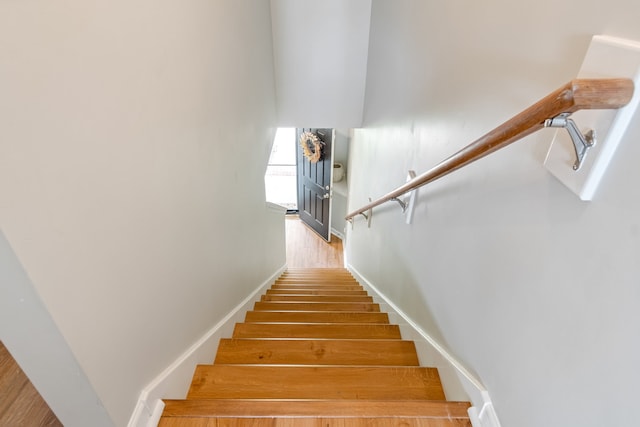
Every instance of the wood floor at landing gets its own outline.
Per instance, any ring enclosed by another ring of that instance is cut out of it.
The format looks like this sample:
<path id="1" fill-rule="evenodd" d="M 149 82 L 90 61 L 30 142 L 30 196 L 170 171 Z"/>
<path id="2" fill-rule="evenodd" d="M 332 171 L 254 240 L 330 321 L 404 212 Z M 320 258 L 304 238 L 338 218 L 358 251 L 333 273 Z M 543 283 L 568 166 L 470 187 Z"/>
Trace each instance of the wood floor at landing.
<path id="1" fill-rule="evenodd" d="M 343 243 L 341 239 L 334 235 L 331 236 L 331 241 L 329 244 L 301 221 L 298 215 L 287 215 L 285 220 L 286 230 L 286 253 L 287 267 L 292 268 L 344 268 L 343 247 Z"/>

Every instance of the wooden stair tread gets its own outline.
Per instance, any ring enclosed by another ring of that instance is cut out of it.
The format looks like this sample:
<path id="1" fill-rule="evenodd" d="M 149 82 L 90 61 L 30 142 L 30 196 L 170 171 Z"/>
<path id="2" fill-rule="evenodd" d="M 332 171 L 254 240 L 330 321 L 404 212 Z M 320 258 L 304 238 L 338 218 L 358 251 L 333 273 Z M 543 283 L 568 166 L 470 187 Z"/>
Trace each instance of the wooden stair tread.
<path id="1" fill-rule="evenodd" d="M 303 267 L 289 268 L 282 273 L 285 274 L 303 273 L 312 274 L 324 274 L 322 273 L 331 274 L 346 274 L 351 275 L 351 273 L 346 269 L 342 267 L 329 268 L 321 267 L 309 267 L 311 268 Z"/>
<path id="2" fill-rule="evenodd" d="M 319 279 L 298 277 L 296 278 L 282 278 L 274 280 L 274 284 L 315 284 L 321 286 L 328 286 L 332 285 L 336 286 L 353 285 L 360 285 L 356 280 L 352 279 Z"/>
<path id="3" fill-rule="evenodd" d="M 311 271 L 304 271 L 288 271 L 283 273 L 280 277 L 299 277 L 297 276 L 320 278 L 343 277 L 354 279 L 353 275 L 349 272 L 345 271 L 323 272 Z"/>
<path id="4" fill-rule="evenodd" d="M 283 275 L 292 274 L 316 274 L 321 275 L 342 274 L 351 275 L 351 272 L 346 269 L 342 267 L 335 268 L 289 268 L 282 273 Z"/>
<path id="5" fill-rule="evenodd" d="M 233 338 L 315 338 L 338 339 L 401 339 L 399 325 L 381 324 L 291 324 L 283 323 L 277 324 L 255 323 L 237 323 L 234 329 Z"/>
<path id="6" fill-rule="evenodd" d="M 293 290 L 326 291 L 364 291 L 363 287 L 358 285 L 354 285 L 338 286 L 334 285 L 328 286 L 304 285 L 299 285 L 287 284 L 283 285 L 273 284 L 270 289 L 273 290 Z"/>
<path id="7" fill-rule="evenodd" d="M 297 277 L 289 277 L 279 278 L 275 280 L 275 283 L 293 283 L 297 282 L 304 283 L 314 283 L 322 285 L 334 283 L 339 285 L 348 283 L 355 284 L 359 284 L 355 279 L 346 277 L 344 278 L 335 277 L 331 278 L 325 278 L 305 277 L 299 276 Z"/>
<path id="8" fill-rule="evenodd" d="M 378 399 L 405 400 L 418 399 L 435 400 L 445 400 L 437 369 L 417 367 L 373 367 L 359 366 L 339 367 L 327 366 L 317 367 L 283 366 L 201 365 L 197 365 L 187 397 L 189 399 L 241 398 L 248 399 Z"/>
<path id="9" fill-rule="evenodd" d="M 325 417 L 383 417 L 387 416 L 455 419 L 459 418 L 468 419 L 467 410 L 470 406 L 468 402 L 435 401 L 425 400 L 391 400 L 387 401 L 371 400 L 266 400 L 240 399 L 222 399 L 208 400 L 194 399 L 192 400 L 164 400 L 165 406 L 163 415 L 171 417 L 193 416 L 256 417 L 297 416 L 302 417 L 320 416 Z"/>
<path id="10" fill-rule="evenodd" d="M 360 417 L 356 418 L 322 417 L 317 418 L 284 416 L 271 418 L 227 417 L 191 416 L 193 417 L 163 417 L 157 427 L 472 427 L 469 419 L 454 419 L 415 417 L 410 418 L 404 417 Z"/>
<path id="11" fill-rule="evenodd" d="M 274 284 L 298 284 L 305 285 L 332 286 L 345 286 L 352 285 L 350 286 L 360 285 L 356 280 L 350 279 L 333 279 L 329 280 L 325 279 L 299 278 L 289 278 L 285 279 L 276 279 Z"/>
<path id="12" fill-rule="evenodd" d="M 356 281 L 354 277 L 348 274 L 342 275 L 337 274 L 331 275 L 325 275 L 307 274 L 298 273 L 294 274 L 284 274 L 275 280 L 294 280 L 299 279 L 306 280 L 329 281 L 333 280 Z"/>
<path id="13" fill-rule="evenodd" d="M 345 268 L 339 267 L 341 268 L 289 268 L 282 273 L 282 275 L 299 274 L 313 274 L 321 276 L 326 275 L 330 276 L 333 275 L 347 275 L 351 276 L 351 272 Z"/>
<path id="14" fill-rule="evenodd" d="M 340 278 L 347 278 L 352 280 L 356 280 L 350 273 L 342 273 L 322 274 L 318 274 L 314 272 L 287 272 L 282 274 L 279 278 L 298 277 L 306 277 L 323 279 Z"/>
<path id="15" fill-rule="evenodd" d="M 325 311 L 376 312 L 380 312 L 380 306 L 376 303 L 360 303 L 338 302 L 334 303 L 316 302 L 263 302 L 259 301 L 254 304 L 254 311 Z"/>
<path id="16" fill-rule="evenodd" d="M 355 286 L 359 284 L 356 281 L 352 280 L 323 280 L 301 279 L 283 279 L 285 280 L 277 279 L 274 284 L 277 285 L 301 285 L 324 286 Z"/>
<path id="17" fill-rule="evenodd" d="M 419 362 L 413 341 L 391 340 L 271 340 L 249 339 L 221 339 L 214 364 L 261 364 L 334 365 L 418 366 Z"/>
<path id="18" fill-rule="evenodd" d="M 261 301 L 264 302 L 338 302 L 357 302 L 372 303 L 374 302 L 373 297 L 368 295 L 328 294 L 320 293 L 316 294 L 265 294 L 261 296 Z"/>
<path id="19" fill-rule="evenodd" d="M 266 302 L 366 302 L 373 303 L 373 297 L 365 295 L 364 296 L 356 295 L 357 296 L 349 295 L 268 295 L 262 295 L 261 301 Z"/>
<path id="20" fill-rule="evenodd" d="M 285 311 L 281 312 L 275 311 L 248 311 L 245 317 L 245 322 L 258 323 L 365 323 L 388 324 L 389 320 L 387 313 L 377 312 L 347 312 L 343 311 L 339 312 L 326 311 L 316 312 L 292 311 Z"/>
<path id="21" fill-rule="evenodd" d="M 353 277 L 349 271 L 343 269 L 341 270 L 329 271 L 325 271 L 309 269 L 300 269 L 296 270 L 288 270 L 282 273 L 281 276 L 302 275 L 311 275 L 315 277 L 321 277 L 344 276 Z"/>
<path id="22" fill-rule="evenodd" d="M 340 289 L 332 290 L 310 289 L 285 289 L 280 288 L 278 289 L 269 289 L 266 291 L 266 295 L 326 295 L 349 296 L 368 296 L 367 292 L 364 290 L 346 290 Z"/>

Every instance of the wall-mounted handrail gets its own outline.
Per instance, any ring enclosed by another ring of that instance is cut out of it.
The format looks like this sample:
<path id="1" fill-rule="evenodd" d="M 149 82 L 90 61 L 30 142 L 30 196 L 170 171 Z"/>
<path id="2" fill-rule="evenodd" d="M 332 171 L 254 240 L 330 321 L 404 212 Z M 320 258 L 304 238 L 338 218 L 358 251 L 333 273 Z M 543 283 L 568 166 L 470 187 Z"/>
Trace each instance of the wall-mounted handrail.
<path id="1" fill-rule="evenodd" d="M 345 219 L 350 221 L 356 216 L 364 213 L 384 203 L 395 199 L 419 187 L 423 186 L 440 178 L 545 127 L 545 121 L 549 127 L 549 121 L 563 114 L 563 118 L 574 112 L 585 109 L 616 109 L 625 106 L 631 99 L 634 89 L 634 82 L 629 79 L 577 79 L 571 81 L 454 154 L 426 172 L 418 176 L 392 191 L 362 207 L 348 214 Z"/>

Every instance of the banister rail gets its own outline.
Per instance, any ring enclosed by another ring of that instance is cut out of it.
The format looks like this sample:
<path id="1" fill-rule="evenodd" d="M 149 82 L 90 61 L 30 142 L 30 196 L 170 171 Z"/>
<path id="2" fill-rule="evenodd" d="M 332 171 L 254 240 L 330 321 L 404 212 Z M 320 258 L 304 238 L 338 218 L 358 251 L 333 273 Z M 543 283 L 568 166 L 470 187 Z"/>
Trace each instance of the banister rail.
<path id="1" fill-rule="evenodd" d="M 570 114 L 583 109 L 615 109 L 623 107 L 631 100 L 635 85 L 631 79 L 577 79 L 571 81 L 454 154 L 429 170 L 392 191 L 347 215 L 345 219 L 350 221 L 356 216 L 364 213 L 388 201 L 397 200 L 401 196 L 419 187 L 423 186 L 511 144 L 516 141 L 551 124 L 552 119 L 562 115 L 562 119 L 566 119 Z"/>

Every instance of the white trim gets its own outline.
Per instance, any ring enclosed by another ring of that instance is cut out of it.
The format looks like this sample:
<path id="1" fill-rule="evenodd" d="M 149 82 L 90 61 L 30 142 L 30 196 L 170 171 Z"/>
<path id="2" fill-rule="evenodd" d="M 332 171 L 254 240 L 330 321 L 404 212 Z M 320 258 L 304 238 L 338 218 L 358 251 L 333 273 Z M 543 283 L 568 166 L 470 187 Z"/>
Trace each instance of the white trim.
<path id="1" fill-rule="evenodd" d="M 480 426 L 485 427 L 501 427 L 496 413 L 493 405 L 487 394 L 487 400 L 483 406 L 479 414 Z"/>
<path id="2" fill-rule="evenodd" d="M 336 229 L 332 227 L 331 230 L 331 234 L 335 235 L 336 236 L 342 240 L 344 244 L 345 236 L 344 238 L 344 233 L 339 231 Z"/>
<path id="3" fill-rule="evenodd" d="M 477 407 L 471 407 L 468 411 L 472 425 L 474 427 L 500 427 L 500 424 L 497 415 L 489 397 L 487 392 L 482 392 L 487 396 L 484 396 L 485 403 L 481 407 L 480 411 L 478 411 Z"/>
<path id="4" fill-rule="evenodd" d="M 331 128 L 331 153 L 330 166 L 329 189 L 329 198 L 328 229 L 328 242 L 331 242 L 332 229 L 332 223 L 333 203 L 332 199 L 333 191 L 333 168 L 335 156 L 335 139 L 336 133 L 335 128 Z"/>
<path id="5" fill-rule="evenodd" d="M 221 338 L 230 336 L 230 332 L 237 321 L 241 321 L 246 311 L 250 310 L 253 303 L 259 299 L 265 288 L 271 285 L 286 269 L 286 263 L 259 286 L 248 296 L 171 364 L 143 389 L 128 424 L 128 427 L 156 427 L 162 413 L 164 406 L 162 398 L 167 398 L 170 388 L 174 394 L 176 389 L 184 388 L 182 395 L 186 393 L 195 365 L 204 360 L 211 360 L 217 348 L 218 343 Z"/>
<path id="6" fill-rule="evenodd" d="M 281 205 L 271 202 L 265 202 L 265 203 L 267 210 L 272 211 L 276 213 L 279 213 L 286 214 L 287 210 L 287 208 Z"/>
<path id="7" fill-rule="evenodd" d="M 347 268 L 363 286 L 367 287 L 383 301 L 388 305 L 389 309 L 403 319 L 410 328 L 427 342 L 441 355 L 443 359 L 457 371 L 461 380 L 465 382 L 465 389 L 469 392 L 471 401 L 473 406 L 468 410 L 473 427 L 501 427 L 487 389 L 478 378 L 474 375 L 457 359 L 446 350 L 439 342 L 426 332 L 355 268 L 351 265 L 347 263 Z"/>

